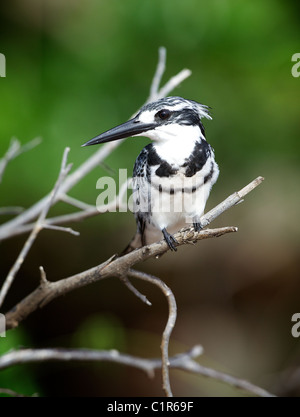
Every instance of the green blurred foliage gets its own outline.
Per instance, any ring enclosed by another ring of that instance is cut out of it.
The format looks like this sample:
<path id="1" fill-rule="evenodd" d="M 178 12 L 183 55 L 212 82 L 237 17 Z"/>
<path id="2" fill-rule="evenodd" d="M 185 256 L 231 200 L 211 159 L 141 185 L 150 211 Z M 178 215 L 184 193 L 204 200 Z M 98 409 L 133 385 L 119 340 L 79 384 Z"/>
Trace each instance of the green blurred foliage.
<path id="1" fill-rule="evenodd" d="M 69 159 L 76 167 L 94 152 L 95 148 L 80 148 L 81 144 L 105 130 L 126 120 L 141 106 L 148 96 L 160 45 L 167 48 L 167 67 L 163 82 L 184 68 L 192 69 L 192 76 L 172 93 L 212 106 L 213 121 L 205 121 L 207 140 L 214 146 L 221 174 L 208 203 L 209 207 L 257 176 L 264 175 L 267 181 L 245 204 L 222 217 L 222 223 L 241 225 L 241 232 L 226 244 L 209 242 L 200 248 L 184 248 L 172 263 L 168 257 L 158 263 L 147 263 L 150 272 L 172 281 L 172 287 L 182 306 L 175 343 L 203 343 L 216 361 L 242 377 L 250 376 L 262 383 L 273 379 L 267 375 L 292 362 L 300 348 L 288 339 L 291 312 L 295 312 L 299 304 L 298 293 L 299 226 L 297 220 L 299 209 L 298 183 L 299 173 L 299 98 L 300 78 L 291 77 L 292 55 L 300 50 L 299 4 L 293 1 L 261 0 L 184 0 L 113 0 L 61 1 L 55 0 L 13 0 L 0 5 L 0 52 L 6 55 L 6 78 L 0 78 L 0 156 L 6 152 L 12 135 L 24 143 L 36 137 L 42 137 L 42 144 L 8 164 L 0 189 L 1 205 L 30 206 L 51 189 L 57 177 L 64 147 L 71 146 Z M 65 345 L 100 348 L 118 347 L 139 354 L 135 341 L 132 346 L 125 336 L 125 329 L 132 327 L 142 336 L 147 326 L 156 334 L 161 331 L 161 314 L 142 315 L 130 296 L 124 298 L 123 286 L 117 293 L 114 282 L 99 294 L 93 290 L 66 297 L 48 310 L 49 317 L 42 310 L 25 328 L 32 345 L 56 345 L 57 337 Z M 36 286 L 39 265 L 45 265 L 50 278 L 57 279 L 90 267 L 125 246 L 134 230 L 132 214 L 110 213 L 80 224 L 81 237 L 59 236 L 51 232 L 43 232 L 23 268 L 23 288 L 16 294 L 20 297 Z M 127 141 L 104 161 L 117 174 L 118 168 L 127 168 L 130 175 L 136 156 L 148 140 L 141 138 Z M 0 385 L 30 394 L 36 391 L 35 372 L 24 374 L 26 367 L 13 369 L 1 374 Z M 71 195 L 94 205 L 97 196 L 96 182 L 100 175 L 107 175 L 106 166 L 100 166 L 72 190 Z M 136 393 L 158 395 L 159 378 L 150 387 L 147 382 L 104 387 L 106 395 Z M 193 379 L 186 385 L 187 377 L 178 378 L 178 392 L 198 395 L 198 389 L 209 396 L 211 392 L 228 395 L 226 388 L 205 388 L 205 380 L 197 387 Z M 1 246 L 1 271 L 8 271 L 22 244 L 23 238 Z M 66 392 L 64 380 L 69 373 L 52 375 L 50 371 L 43 376 L 39 392 L 48 384 L 48 392 Z M 71 209 L 60 203 L 50 214 L 66 212 Z M 72 394 L 86 389 L 74 380 L 74 385 L 69 387 Z M 97 383 L 87 385 L 86 390 L 98 396 Z M 190 277 L 189 285 L 182 290 L 181 275 Z M 6 349 L 23 344 L 22 335 Z M 254 357 L 248 361 L 249 347 Z M 245 294 L 247 285 L 253 290 Z M 257 338 L 246 339 L 254 333 Z"/>
<path id="2" fill-rule="evenodd" d="M 110 314 L 89 316 L 88 319 L 81 323 L 74 336 L 74 346 L 79 347 L 84 346 L 91 349 L 117 349 L 121 351 L 126 351 L 126 337 L 125 330 L 118 318 Z"/>
<path id="3" fill-rule="evenodd" d="M 14 192 L 9 200 L 31 202 L 51 187 L 57 173 L 62 152 L 65 146 L 71 146 L 70 159 L 77 165 L 95 150 L 81 149 L 80 144 L 102 131 L 125 120 L 141 105 L 147 96 L 152 75 L 156 64 L 158 47 L 163 44 L 168 49 L 167 77 L 187 66 L 193 71 L 193 76 L 174 92 L 210 105 L 213 111 L 214 121 L 206 123 L 208 138 L 215 147 L 220 164 L 230 171 L 252 169 L 254 160 L 282 156 L 298 161 L 299 142 L 297 135 L 299 128 L 298 108 L 299 82 L 291 76 L 291 56 L 297 50 L 299 30 L 292 3 L 275 1 L 225 1 L 215 0 L 210 2 L 167 0 L 163 2 L 151 1 L 110 2 L 90 0 L 86 2 L 70 1 L 68 5 L 57 2 L 31 0 L 26 2 L 14 1 L 4 6 L 4 25 L 2 29 L 1 50 L 7 58 L 7 79 L 1 79 L 1 96 L 0 109 L 2 117 L 0 143 L 0 155 L 6 150 L 10 137 L 15 135 L 23 142 L 40 135 L 44 140 L 39 150 L 23 157 L 8 170 L 1 192 L 5 195 L 17 188 L 18 198 Z M 107 160 L 113 168 L 126 167 L 131 171 L 134 158 L 145 142 L 141 140 L 122 145 L 122 152 L 117 152 Z M 92 190 L 86 184 L 78 186 L 79 193 L 88 199 Z M 19 9 L 17 14 L 13 12 L 17 4 Z M 28 185 L 24 191 L 25 180 Z"/>

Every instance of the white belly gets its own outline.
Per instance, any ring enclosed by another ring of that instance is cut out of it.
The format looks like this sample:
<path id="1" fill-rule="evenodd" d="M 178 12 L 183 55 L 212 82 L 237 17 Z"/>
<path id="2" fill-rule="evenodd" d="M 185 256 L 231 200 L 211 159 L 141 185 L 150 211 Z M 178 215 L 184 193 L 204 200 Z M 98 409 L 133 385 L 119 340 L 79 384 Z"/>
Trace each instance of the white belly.
<path id="1" fill-rule="evenodd" d="M 183 172 L 179 171 L 176 175 L 168 177 L 159 177 L 155 175 L 151 175 L 151 184 L 144 178 L 134 178 L 133 186 L 134 190 L 133 197 L 133 208 L 136 213 L 140 213 L 146 219 L 145 230 L 146 245 L 162 238 L 161 229 L 166 228 L 168 232 L 172 234 L 198 220 L 203 213 L 212 185 L 216 182 L 218 175 L 218 168 L 216 163 L 213 177 L 205 183 L 205 178 L 211 170 L 211 166 L 212 160 L 209 158 L 203 168 L 192 177 L 186 177 Z"/>

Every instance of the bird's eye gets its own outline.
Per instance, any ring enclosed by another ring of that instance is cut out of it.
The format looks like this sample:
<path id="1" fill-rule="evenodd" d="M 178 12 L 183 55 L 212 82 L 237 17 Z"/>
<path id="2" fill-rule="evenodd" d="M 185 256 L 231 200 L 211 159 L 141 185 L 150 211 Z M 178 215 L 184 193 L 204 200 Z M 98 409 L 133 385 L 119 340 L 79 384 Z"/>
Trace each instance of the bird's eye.
<path id="1" fill-rule="evenodd" d="M 171 111 L 170 111 L 166 109 L 164 109 L 160 110 L 160 111 L 156 113 L 155 117 L 157 117 L 161 119 L 161 120 L 165 120 L 169 118 L 171 114 Z"/>

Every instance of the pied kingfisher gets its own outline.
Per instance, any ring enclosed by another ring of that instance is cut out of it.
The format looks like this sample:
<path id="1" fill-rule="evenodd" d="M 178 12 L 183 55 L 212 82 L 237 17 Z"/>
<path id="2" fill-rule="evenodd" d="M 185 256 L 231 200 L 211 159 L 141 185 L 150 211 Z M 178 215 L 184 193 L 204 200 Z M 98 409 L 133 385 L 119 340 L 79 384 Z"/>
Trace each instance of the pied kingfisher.
<path id="1" fill-rule="evenodd" d="M 150 138 L 153 142 L 144 147 L 137 158 L 134 166 L 132 187 L 133 191 L 133 210 L 135 214 L 137 225 L 137 230 L 136 234 L 123 253 L 127 253 L 141 246 L 156 242 L 163 236 L 171 250 L 175 251 L 177 242 L 172 234 L 178 231 L 188 223 L 192 223 L 196 231 L 201 230 L 200 217 L 203 213 L 210 191 L 219 176 L 219 169 L 214 157 L 214 152 L 211 146 L 206 142 L 204 126 L 201 121 L 202 118 L 212 119 L 209 113 L 208 107 L 197 102 L 179 97 L 167 97 L 145 105 L 140 109 L 135 117 L 128 121 L 103 133 L 87 142 L 83 146 L 98 144 L 132 136 L 144 136 Z"/>

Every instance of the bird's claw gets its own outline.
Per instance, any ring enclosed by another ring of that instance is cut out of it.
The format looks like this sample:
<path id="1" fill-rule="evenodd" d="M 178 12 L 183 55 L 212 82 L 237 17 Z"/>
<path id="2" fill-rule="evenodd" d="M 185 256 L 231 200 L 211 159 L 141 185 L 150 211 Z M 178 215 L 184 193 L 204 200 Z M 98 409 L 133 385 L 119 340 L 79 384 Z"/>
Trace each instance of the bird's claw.
<path id="1" fill-rule="evenodd" d="M 196 222 L 194 224 L 193 222 L 193 227 L 196 233 L 197 232 L 198 232 L 202 230 L 203 228 L 201 224 L 202 223 Z"/>
<path id="2" fill-rule="evenodd" d="M 165 228 L 161 230 L 162 231 L 164 238 L 169 247 L 171 251 L 177 251 L 176 245 L 178 245 L 178 243 L 176 239 L 175 239 L 173 235 L 169 234 Z"/>

